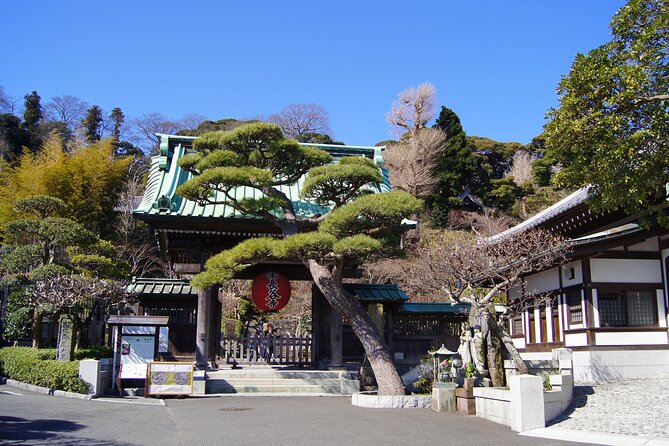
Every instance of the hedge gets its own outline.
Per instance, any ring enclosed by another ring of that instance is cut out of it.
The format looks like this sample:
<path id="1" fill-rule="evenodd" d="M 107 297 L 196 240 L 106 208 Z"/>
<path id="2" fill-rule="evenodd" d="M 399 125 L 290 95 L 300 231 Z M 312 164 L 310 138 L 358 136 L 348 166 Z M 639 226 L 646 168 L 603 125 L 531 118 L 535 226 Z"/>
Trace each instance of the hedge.
<path id="1" fill-rule="evenodd" d="M 6 347 L 0 349 L 0 374 L 21 382 L 54 389 L 78 393 L 88 393 L 88 384 L 78 377 L 79 361 L 58 361 L 54 359 L 56 355 L 55 349 L 35 349 L 28 347 Z"/>

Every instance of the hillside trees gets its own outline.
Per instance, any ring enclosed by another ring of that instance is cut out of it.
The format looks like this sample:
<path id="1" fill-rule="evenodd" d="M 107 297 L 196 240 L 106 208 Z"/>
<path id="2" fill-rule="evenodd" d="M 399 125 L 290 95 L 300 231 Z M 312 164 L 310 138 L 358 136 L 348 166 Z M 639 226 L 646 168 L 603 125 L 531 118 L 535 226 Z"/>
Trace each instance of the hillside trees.
<path id="1" fill-rule="evenodd" d="M 179 187 L 176 193 L 202 204 L 224 203 L 244 214 L 258 216 L 278 226 L 284 235 L 283 239 L 263 238 L 250 239 L 209 259 L 204 272 L 194 277 L 193 284 L 199 287 L 207 287 L 226 282 L 249 266 L 273 259 L 292 260 L 302 263 L 309 271 L 316 285 L 328 301 L 350 324 L 363 345 L 379 383 L 379 391 L 383 394 L 404 394 L 404 388 L 387 345 L 368 314 L 357 300 L 343 289 L 344 267 L 361 262 L 371 255 L 389 254 L 388 249 L 396 244 L 393 230 L 403 218 L 418 211 L 421 203 L 406 193 L 396 192 L 370 195 L 366 187 L 379 182 L 381 178 L 378 166 L 366 158 L 346 157 L 336 164 L 327 153 L 311 147 L 300 146 L 293 140 L 284 138 L 280 126 L 257 122 L 231 131 L 206 134 L 193 142 L 196 153 L 184 156 L 179 165 L 193 174 L 193 178 Z M 293 184 L 308 172 L 307 178 L 302 188 L 303 197 L 311 199 L 321 205 L 331 206 L 332 210 L 324 215 L 301 217 L 280 186 Z M 259 198 L 238 198 L 232 190 L 243 186 L 261 192 Z"/>
<path id="2" fill-rule="evenodd" d="M 326 109 L 320 105 L 313 103 L 302 103 L 298 104 L 292 104 L 287 106 L 279 112 L 270 116 L 268 121 L 277 125 L 281 128 L 286 136 L 302 142 L 316 142 L 314 141 L 307 141 L 309 134 L 329 135 L 331 133 L 328 114 Z"/>
<path id="3" fill-rule="evenodd" d="M 89 146 L 76 145 L 71 152 L 65 153 L 61 136 L 53 132 L 36 155 L 26 151 L 20 159 L 17 166 L 3 171 L 0 180 L 0 226 L 15 217 L 13 206 L 17 200 L 36 194 L 55 196 L 66 203 L 68 215 L 88 229 L 106 238 L 110 237 L 114 229 L 116 201 L 125 184 L 130 158 L 116 158 L 109 140 L 103 140 Z"/>
<path id="4" fill-rule="evenodd" d="M 564 76 L 558 85 L 559 107 L 549 112 L 545 133 L 549 153 L 563 168 L 557 175 L 557 182 L 575 188 L 591 183 L 594 189 L 592 200 L 594 207 L 610 209 L 622 207 L 632 212 L 643 210 L 663 199 L 666 194 L 665 186 L 669 181 L 669 129 L 667 125 L 669 115 L 669 4 L 666 0 L 631 0 L 613 18 L 610 26 L 613 39 L 588 53 L 577 55 L 568 75 Z"/>

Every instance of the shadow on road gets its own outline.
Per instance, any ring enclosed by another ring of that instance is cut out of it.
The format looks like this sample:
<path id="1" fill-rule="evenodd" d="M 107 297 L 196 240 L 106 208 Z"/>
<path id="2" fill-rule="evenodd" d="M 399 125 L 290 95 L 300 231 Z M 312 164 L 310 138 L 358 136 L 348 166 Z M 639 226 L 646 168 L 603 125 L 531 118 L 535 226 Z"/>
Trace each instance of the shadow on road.
<path id="1" fill-rule="evenodd" d="M 46 419 L 30 420 L 22 418 L 10 416 L 0 416 L 0 443 L 5 444 L 29 444 L 33 445 L 38 444 L 61 445 L 91 445 L 98 446 L 117 445 L 122 444 L 117 442 L 109 442 L 69 436 L 67 433 L 75 432 L 85 427 L 85 426 L 75 422 L 65 420 L 51 419 Z"/>

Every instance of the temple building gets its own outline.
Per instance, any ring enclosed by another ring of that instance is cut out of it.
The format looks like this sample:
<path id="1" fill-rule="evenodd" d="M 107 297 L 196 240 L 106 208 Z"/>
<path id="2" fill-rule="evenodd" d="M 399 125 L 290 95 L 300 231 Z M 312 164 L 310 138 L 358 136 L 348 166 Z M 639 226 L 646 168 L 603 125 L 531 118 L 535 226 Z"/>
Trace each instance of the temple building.
<path id="1" fill-rule="evenodd" d="M 572 242 L 573 248 L 567 263 L 525 277 L 524 294 L 537 295 L 540 303 L 527 309 L 510 321 L 509 331 L 524 360 L 550 359 L 552 348 L 567 347 L 573 351 L 575 381 L 583 383 L 614 380 L 669 372 L 669 347 L 667 315 L 667 293 L 669 257 L 669 231 L 657 223 L 656 215 L 629 215 L 622 211 L 594 212 L 588 205 L 589 188 L 582 188 L 515 227 L 489 238 L 490 242 L 533 229 L 544 229 L 561 235 Z M 518 299 L 522 291 L 517 288 L 509 291 L 508 299 Z"/>
<path id="2" fill-rule="evenodd" d="M 192 150 L 194 137 L 161 135 L 160 154 L 153 158 L 144 197 L 133 215 L 146 223 L 172 273 L 174 278 L 142 278 L 134 280 L 131 289 L 139 295 L 138 313 L 143 316 L 169 316 L 168 328 L 162 332 L 164 349 L 162 357 L 169 360 L 193 361 L 203 370 L 261 360 L 257 347 L 241 339 L 230 340 L 221 332 L 221 306 L 216 289 L 198 290 L 190 286 L 189 279 L 203 270 L 206 259 L 251 237 L 282 237 L 280 228 L 261 219 L 242 215 L 229 206 L 221 205 L 201 206 L 178 195 L 175 189 L 190 178 L 190 174 L 178 166 L 177 160 Z M 401 372 L 416 364 L 429 349 L 444 344 L 455 351 L 459 343 L 460 325 L 467 317 L 468 307 L 433 304 L 415 304 L 407 302 L 409 298 L 395 285 L 377 285 L 347 282 L 346 289 L 365 306 L 394 353 Z M 350 328 L 317 290 L 312 291 L 312 332 L 308 339 L 290 339 L 275 335 L 270 363 L 282 365 L 303 365 L 319 368 L 339 367 L 350 361 L 362 362 L 363 350 Z M 390 191 L 387 172 L 383 167 L 383 147 L 306 144 L 327 151 L 336 159 L 345 156 L 364 156 L 375 162 L 383 173 L 383 182 L 375 186 L 375 192 Z M 300 262 L 283 261 L 257 265 L 249 268 L 240 275 L 239 279 L 252 279 L 270 268 L 294 281 L 311 279 L 309 272 Z M 293 203 L 299 217 L 310 217 L 325 213 L 329 210 L 299 197 L 304 178 L 295 183 L 281 188 Z M 242 187 L 234 190 L 236 197 L 252 196 L 257 190 Z M 344 277 L 355 277 L 357 272 L 351 268 Z"/>

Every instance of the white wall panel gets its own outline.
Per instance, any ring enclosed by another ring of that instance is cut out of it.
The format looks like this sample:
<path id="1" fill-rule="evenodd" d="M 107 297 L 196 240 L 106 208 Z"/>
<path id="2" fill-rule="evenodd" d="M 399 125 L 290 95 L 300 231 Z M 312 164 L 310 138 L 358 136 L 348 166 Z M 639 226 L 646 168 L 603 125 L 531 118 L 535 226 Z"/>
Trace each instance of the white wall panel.
<path id="1" fill-rule="evenodd" d="M 599 346 L 606 345 L 659 345 L 668 343 L 667 334 L 666 330 L 659 332 L 597 332 L 595 335 L 595 344 Z"/>
<path id="2" fill-rule="evenodd" d="M 662 281 L 660 260 L 650 259 L 590 259 L 592 281 L 606 283 L 606 282 L 617 283 L 623 282 L 638 283 L 657 283 Z"/>

